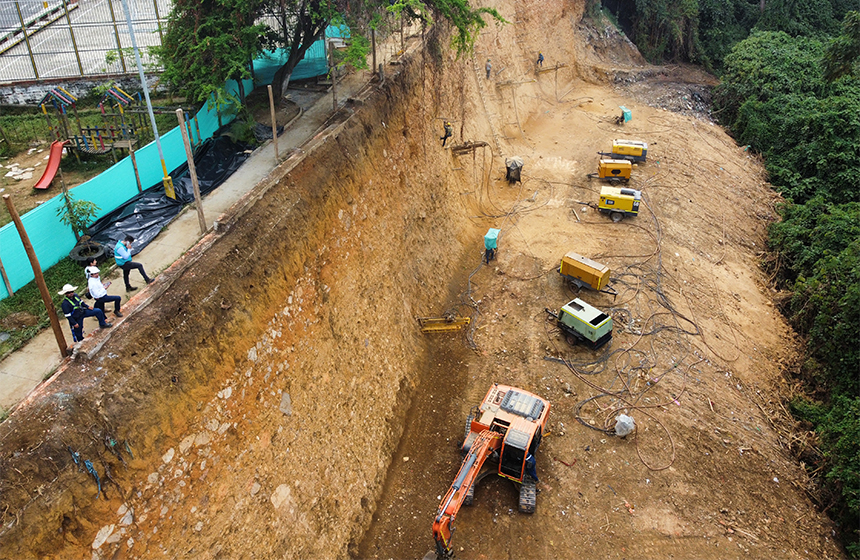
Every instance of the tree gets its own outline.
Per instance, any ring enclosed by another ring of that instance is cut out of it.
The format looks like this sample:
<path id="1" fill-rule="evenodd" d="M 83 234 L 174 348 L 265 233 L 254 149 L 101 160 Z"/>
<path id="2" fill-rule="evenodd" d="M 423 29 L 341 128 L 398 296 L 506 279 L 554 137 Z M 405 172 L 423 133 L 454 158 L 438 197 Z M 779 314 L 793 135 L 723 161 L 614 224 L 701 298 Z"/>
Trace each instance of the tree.
<path id="1" fill-rule="evenodd" d="M 842 24 L 842 33 L 829 44 L 824 56 L 824 78 L 829 81 L 834 81 L 844 76 L 860 76 L 858 69 L 858 60 L 860 60 L 860 12 L 853 11 L 846 14 Z"/>
<path id="2" fill-rule="evenodd" d="M 57 208 L 57 214 L 63 224 L 71 227 L 76 239 L 80 242 L 81 236 L 85 231 L 98 213 L 99 207 L 94 203 L 90 201 L 80 200 L 75 199 L 72 194 L 67 191 L 64 186 L 62 193 L 63 199 L 63 204 Z"/>
<path id="3" fill-rule="evenodd" d="M 289 53 L 286 61 L 276 72 L 272 82 L 273 89 L 278 99 L 282 97 L 288 86 L 292 73 L 296 66 L 304 57 L 307 51 L 321 36 L 332 20 L 344 10 L 348 9 L 348 2 L 344 0 L 266 0 L 263 4 L 263 16 L 276 23 L 276 27 L 269 30 L 269 42 L 286 49 Z"/>
<path id="4" fill-rule="evenodd" d="M 221 89 L 229 78 L 238 81 L 240 100 L 244 101 L 244 88 L 241 80 L 250 77 L 249 62 L 261 52 L 267 27 L 256 22 L 261 0 L 176 0 L 170 14 L 162 46 L 155 51 L 164 67 L 163 77 L 195 101 L 204 101 L 213 92 Z"/>
<path id="5" fill-rule="evenodd" d="M 157 52 L 165 69 L 164 77 L 199 102 L 221 88 L 227 79 L 240 79 L 250 77 L 249 62 L 265 48 L 283 48 L 288 52 L 287 59 L 274 75 L 272 86 L 280 99 L 287 87 L 293 71 L 311 46 L 322 37 L 326 28 L 334 22 L 344 23 L 357 43 L 350 54 L 350 59 L 356 64 L 362 49 L 367 50 L 367 43 L 361 39 L 366 28 L 377 25 L 385 12 L 430 23 L 434 13 L 451 22 L 455 29 L 453 44 L 458 54 L 470 51 L 479 30 L 487 25 L 483 16 L 488 15 L 500 22 L 505 21 L 496 10 L 488 8 L 473 9 L 467 0 L 339 0 L 177 0 L 170 15 L 163 45 Z"/>

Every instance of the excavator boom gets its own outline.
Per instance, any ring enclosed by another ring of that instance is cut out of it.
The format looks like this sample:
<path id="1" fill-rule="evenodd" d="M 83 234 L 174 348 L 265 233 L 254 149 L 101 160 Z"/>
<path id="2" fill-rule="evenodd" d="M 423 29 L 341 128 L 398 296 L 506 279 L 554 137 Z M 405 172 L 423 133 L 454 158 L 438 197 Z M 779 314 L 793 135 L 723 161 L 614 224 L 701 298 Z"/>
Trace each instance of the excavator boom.
<path id="1" fill-rule="evenodd" d="M 462 464 L 455 480 L 440 503 L 433 525 L 433 533 L 436 544 L 436 550 L 437 556 L 440 560 L 450 558 L 453 552 L 451 541 L 454 520 L 461 507 L 469 489 L 475 482 L 486 460 L 501 447 L 503 437 L 501 433 L 484 430 L 478 436 L 471 446 Z"/>

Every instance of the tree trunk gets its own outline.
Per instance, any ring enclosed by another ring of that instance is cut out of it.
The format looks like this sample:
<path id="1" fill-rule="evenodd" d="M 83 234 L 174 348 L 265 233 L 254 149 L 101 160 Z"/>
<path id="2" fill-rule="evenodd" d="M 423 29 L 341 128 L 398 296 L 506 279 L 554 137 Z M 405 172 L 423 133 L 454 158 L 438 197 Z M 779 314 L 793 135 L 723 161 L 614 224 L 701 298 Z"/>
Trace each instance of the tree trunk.
<path id="1" fill-rule="evenodd" d="M 760 0 L 760 13 L 763 13 L 765 9 L 765 1 L 767 0 Z"/>
<path id="2" fill-rule="evenodd" d="M 241 77 L 237 77 L 238 94 L 239 94 L 240 103 L 244 106 L 245 104 L 246 95 L 243 80 Z"/>

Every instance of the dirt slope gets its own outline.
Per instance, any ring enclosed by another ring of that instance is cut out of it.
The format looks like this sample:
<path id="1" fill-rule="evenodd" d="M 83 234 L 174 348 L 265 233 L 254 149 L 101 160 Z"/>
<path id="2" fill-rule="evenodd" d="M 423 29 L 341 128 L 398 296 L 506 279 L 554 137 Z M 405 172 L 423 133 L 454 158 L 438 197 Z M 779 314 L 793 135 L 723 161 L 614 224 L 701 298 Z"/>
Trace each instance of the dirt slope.
<path id="1" fill-rule="evenodd" d="M 166 272 L 151 303 L 124 322 L 90 362 L 70 364 L 1 427 L 0 558 L 419 558 L 431 547 L 430 521 L 461 460 L 456 448 L 467 413 L 494 381 L 519 385 L 552 401 L 551 430 L 538 454 L 541 491 L 535 516 L 517 515 L 514 487 L 498 478 L 478 487 L 475 506 L 457 517 L 455 542 L 463 558 L 641 557 L 648 558 L 836 558 L 842 554 L 830 540 L 830 526 L 805 497 L 803 471 L 782 449 L 778 428 L 784 420 L 777 398 L 782 363 L 794 359 L 791 334 L 771 307 L 755 261 L 775 202 L 759 165 L 712 123 L 647 106 L 692 85 L 674 80 L 670 72 L 644 66 L 622 37 L 582 27 L 580 2 L 496 2 L 510 24 L 481 34 L 475 59 L 451 60 L 435 31 L 391 69 L 386 85 L 350 103 L 356 114 L 319 135 L 252 194 L 255 201 Z M 579 297 L 612 313 L 616 326 L 612 347 L 596 353 L 568 345 L 546 320 L 545 307 L 556 308 L 575 296 L 553 269 L 568 249 L 609 264 L 619 296 L 582 292 Z M 632 187 L 643 190 L 642 214 L 617 224 L 590 209 L 601 187 L 584 176 L 596 166 L 596 151 L 620 135 L 650 142 L 649 162 L 636 168 Z M 473 315 L 475 330 L 464 336 L 423 337 L 414 319 L 451 310 Z M 576 418 L 599 428 L 621 406 L 638 421 L 638 433 L 623 440 L 591 429 Z M 457 120 L 453 142 L 486 141 L 488 146 L 458 157 L 439 146 L 442 118 Z M 491 266 L 479 266 L 485 228 L 501 227 L 500 252 Z M 520 155 L 526 162 L 523 184 L 507 185 L 501 156 Z M 92 461 L 107 492 L 97 499 L 94 479 L 74 466 L 69 449 Z M 622 103 L 635 115 L 622 131 L 609 123 Z M 563 64 L 558 71 L 534 73 L 537 50 L 545 53 L 544 70 Z M 489 54 L 498 73 L 487 82 L 482 63 Z"/>

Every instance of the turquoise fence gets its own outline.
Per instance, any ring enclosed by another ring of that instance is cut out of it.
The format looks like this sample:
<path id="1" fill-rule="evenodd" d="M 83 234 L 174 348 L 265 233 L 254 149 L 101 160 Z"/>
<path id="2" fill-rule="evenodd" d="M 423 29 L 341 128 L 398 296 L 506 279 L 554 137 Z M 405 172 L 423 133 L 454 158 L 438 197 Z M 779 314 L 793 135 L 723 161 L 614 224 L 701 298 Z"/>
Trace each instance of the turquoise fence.
<path id="1" fill-rule="evenodd" d="M 77 242 L 70 228 L 61 223 L 56 211 L 62 204 L 62 196 L 56 196 L 23 215 L 21 219 L 43 271 L 66 257 Z M 69 190 L 77 200 L 89 200 L 100 208 L 97 219 L 123 204 L 139 193 L 130 157 L 126 157 L 96 177 Z M 0 257 L 13 290 L 16 291 L 34 279 L 32 268 L 14 224 L 10 223 L 0 228 Z M 142 187 L 146 188 L 161 182 L 163 175 L 156 145 L 152 142 L 135 152 Z M 325 50 L 322 39 L 309 49 L 304 60 L 294 69 L 293 78 L 300 79 L 325 74 L 327 70 Z M 161 136 L 161 143 L 167 169 L 171 171 L 187 160 L 180 131 L 178 126 Z M 211 137 L 219 126 L 218 112 L 207 104 L 199 111 L 190 125 L 195 143 Z M 287 59 L 283 52 L 269 52 L 254 62 L 256 84 L 269 83 L 277 68 Z M 234 118 L 233 112 L 221 107 L 221 123 L 226 124 Z M 228 91 L 237 96 L 238 88 L 236 82 L 231 80 L 226 85 Z M 3 282 L 0 282 L 0 301 L 10 295 Z M 254 83 L 247 79 L 244 84 L 247 93 L 253 89 Z M 336 30 L 328 36 L 340 36 Z M 199 126 L 200 138 L 196 135 Z"/>

